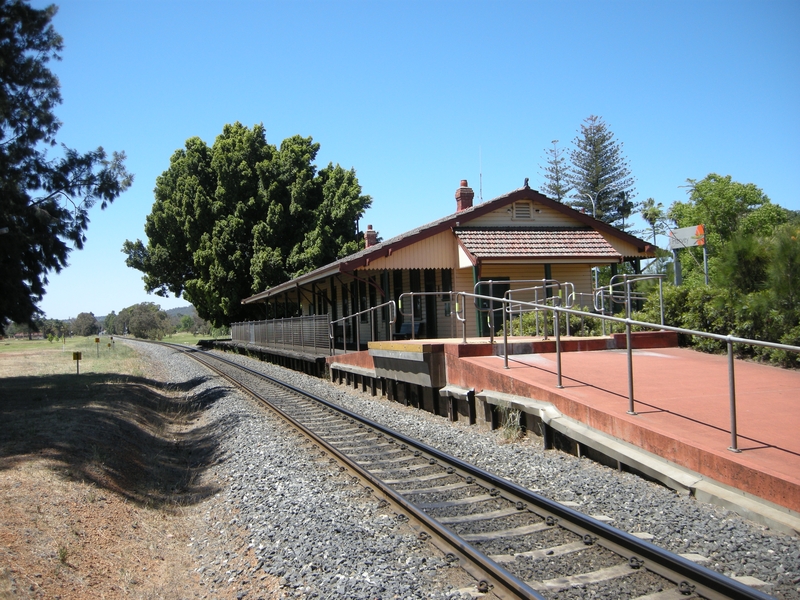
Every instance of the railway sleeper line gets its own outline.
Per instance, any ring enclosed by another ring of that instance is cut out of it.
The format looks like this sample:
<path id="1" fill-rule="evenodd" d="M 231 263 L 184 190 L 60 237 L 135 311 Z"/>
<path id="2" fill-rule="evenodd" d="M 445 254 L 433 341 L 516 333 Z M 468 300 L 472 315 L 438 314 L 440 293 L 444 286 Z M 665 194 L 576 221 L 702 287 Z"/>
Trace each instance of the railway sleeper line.
<path id="1" fill-rule="evenodd" d="M 370 493 L 394 507 L 398 519 L 408 521 L 422 539 L 429 540 L 445 555 L 447 561 L 457 563 L 478 581 L 475 591 L 503 598 L 557 598 L 580 597 L 584 592 L 603 594 L 623 590 L 627 597 L 637 600 L 706 599 L 767 599 L 772 597 L 607 524 L 603 518 L 590 517 L 393 431 L 302 390 L 218 356 L 192 350 L 188 354 L 264 403 L 309 438 L 315 451 L 351 473 Z M 269 399 L 241 379 L 256 378 L 259 386 L 271 386 Z M 560 594 L 575 587 L 576 595 Z M 187 353 L 186 347 L 173 346 Z"/>

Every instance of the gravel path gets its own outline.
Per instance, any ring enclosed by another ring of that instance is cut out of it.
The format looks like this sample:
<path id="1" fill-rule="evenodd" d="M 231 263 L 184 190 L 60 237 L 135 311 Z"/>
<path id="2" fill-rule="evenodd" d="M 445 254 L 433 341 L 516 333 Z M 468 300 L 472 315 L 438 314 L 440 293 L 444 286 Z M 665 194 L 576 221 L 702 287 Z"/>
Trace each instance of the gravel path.
<path id="1" fill-rule="evenodd" d="M 283 577 L 286 588 L 301 596 L 413 598 L 459 597 L 447 580 L 454 572 L 441 561 L 420 562 L 420 544 L 409 531 L 403 532 L 368 496 L 347 485 L 322 465 L 315 464 L 298 446 L 298 441 L 277 427 L 273 419 L 258 415 L 251 402 L 231 393 L 210 408 L 212 419 L 236 421 L 223 445 L 227 454 L 217 468 L 219 477 L 231 481 L 224 501 L 236 524 L 249 530 L 250 542 L 264 571 Z M 486 432 L 383 399 L 376 399 L 329 382 L 233 354 L 225 354 L 230 359 L 275 376 L 426 443 L 558 501 L 577 502 L 576 509 L 591 515 L 606 515 L 612 519 L 611 524 L 626 531 L 652 533 L 654 543 L 674 552 L 701 554 L 710 560 L 703 564 L 728 576 L 752 576 L 771 584 L 762 590 L 779 598 L 800 598 L 800 538 L 784 535 L 752 523 L 725 509 L 704 504 L 632 475 L 557 451 L 545 451 L 535 437 L 513 443 L 502 443 L 500 432 Z M 175 381 L 184 381 L 203 372 L 199 366 L 167 349 L 148 350 L 174 368 Z"/>

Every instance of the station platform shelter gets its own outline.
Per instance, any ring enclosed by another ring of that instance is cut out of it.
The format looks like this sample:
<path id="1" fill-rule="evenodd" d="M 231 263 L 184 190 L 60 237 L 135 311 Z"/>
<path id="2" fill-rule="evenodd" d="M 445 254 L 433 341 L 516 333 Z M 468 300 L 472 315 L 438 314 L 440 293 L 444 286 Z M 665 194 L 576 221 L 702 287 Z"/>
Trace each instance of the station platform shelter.
<path id="1" fill-rule="evenodd" d="M 634 471 L 686 493 L 724 505 L 752 519 L 786 531 L 800 531 L 800 372 L 741 360 L 734 361 L 736 437 L 733 443 L 728 358 L 677 347 L 677 336 L 668 332 L 633 333 L 631 349 L 632 383 L 628 377 L 628 355 L 625 334 L 593 338 L 561 338 L 561 387 L 554 339 L 516 338 L 507 358 L 502 338 L 447 339 L 371 342 L 365 350 L 326 357 L 331 378 L 368 392 L 485 428 L 498 428 L 510 410 L 524 429 L 543 436 L 545 445 L 591 457 L 612 467 Z"/>

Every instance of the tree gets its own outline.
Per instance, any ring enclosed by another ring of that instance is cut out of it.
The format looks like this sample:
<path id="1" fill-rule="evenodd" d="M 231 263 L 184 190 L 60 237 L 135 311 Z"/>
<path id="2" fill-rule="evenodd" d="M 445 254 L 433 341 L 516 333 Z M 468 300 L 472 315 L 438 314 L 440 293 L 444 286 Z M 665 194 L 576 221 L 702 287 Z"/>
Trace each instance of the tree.
<path id="1" fill-rule="evenodd" d="M 53 319 L 45 319 L 40 322 L 42 323 L 37 323 L 38 330 L 49 339 L 51 335 L 54 338 L 58 338 L 64 329 L 64 325 L 61 321 Z"/>
<path id="2" fill-rule="evenodd" d="M 622 154 L 623 144 L 614 140 L 614 136 L 601 117 L 590 115 L 581 126 L 579 134 L 573 141 L 575 147 L 570 153 L 571 166 L 567 181 L 576 192 L 572 195 L 572 206 L 594 215 L 600 220 L 616 225 L 624 222 L 633 209 L 632 200 L 635 196 L 635 179 L 631 174 L 627 160 Z"/>
<path id="3" fill-rule="evenodd" d="M 687 275 L 681 287 L 665 286 L 666 324 L 746 338 L 800 346 L 800 223 L 792 221 L 792 213 L 775 204 L 754 184 L 742 184 L 712 173 L 702 180 L 689 180 L 689 201 L 673 203 L 668 214 L 680 228 L 703 224 L 708 248 L 710 284 L 705 286 L 697 247 L 681 250 L 682 265 Z M 800 358 L 796 354 L 758 346 L 736 345 L 736 352 L 743 356 L 766 359 L 788 366 L 800 367 Z M 689 343 L 703 350 L 726 351 L 724 342 L 692 337 Z M 661 310 L 656 297 L 646 309 L 653 315 Z M 644 315 L 640 320 L 652 320 L 652 316 Z"/>
<path id="4" fill-rule="evenodd" d="M 750 235 L 763 238 L 771 236 L 775 229 L 788 221 L 789 215 L 787 210 L 772 203 L 762 190 L 752 183 L 744 184 L 733 181 L 730 175 L 724 177 L 712 172 L 701 180 L 686 179 L 689 186 L 689 198 L 687 202 L 676 201 L 671 206 L 667 215 L 680 227 L 687 227 L 704 224 L 705 240 L 708 251 L 712 256 L 710 263 L 710 271 L 715 267 L 714 254 L 722 251 L 723 247 L 736 235 Z M 688 274 L 697 268 L 699 257 L 689 258 L 689 250 L 683 250 L 682 255 L 682 264 Z"/>
<path id="5" fill-rule="evenodd" d="M 371 203 L 370 196 L 363 195 L 354 171 L 330 164 L 318 172 L 314 162 L 320 145 L 298 135 L 282 141 L 279 149 L 267 143 L 263 124 L 249 128 L 237 122 L 226 126 L 210 148 L 197 137 L 188 139 L 184 148 L 173 153 L 169 167 L 156 181 L 154 206 L 144 225 L 148 243 L 125 241 L 126 265 L 144 272 L 145 289 L 163 296 L 170 294 L 185 297 L 196 309 L 199 317 L 220 326 L 244 319 L 263 317 L 263 309 L 241 304 L 241 299 L 326 264 L 363 247 L 363 237 L 356 230 L 356 222 Z"/>
<path id="6" fill-rule="evenodd" d="M 767 269 L 768 287 L 774 295 L 779 309 L 793 312 L 795 325 L 800 321 L 800 222 L 790 222 L 778 228 L 774 234 L 772 246 L 773 258 Z"/>
<path id="7" fill-rule="evenodd" d="M 96 318 L 92 313 L 81 312 L 78 315 L 73 322 L 72 327 L 74 334 L 80 336 L 89 336 L 98 333 L 100 329 Z"/>
<path id="8" fill-rule="evenodd" d="M 564 155 L 564 151 L 558 148 L 558 140 L 552 140 L 553 149 L 545 149 L 546 155 L 546 166 L 542 169 L 545 182 L 542 186 L 541 192 L 547 196 L 561 202 L 571 190 L 571 186 L 568 182 L 568 169 Z"/>
<path id="9" fill-rule="evenodd" d="M 753 234 L 739 234 L 733 236 L 720 250 L 715 273 L 715 286 L 725 288 L 735 293 L 749 294 L 764 288 L 767 280 L 767 271 L 771 257 L 771 253 L 768 247 Z"/>
<path id="10" fill-rule="evenodd" d="M 661 202 L 656 203 L 653 198 L 648 198 L 640 205 L 639 210 L 640 214 L 650 227 L 650 233 L 652 233 L 653 245 L 657 247 L 657 235 L 666 233 L 664 223 L 666 216 Z"/>
<path id="11" fill-rule="evenodd" d="M 103 209 L 131 185 L 133 178 L 124 167 L 124 153 L 113 153 L 110 158 L 102 148 L 82 154 L 63 146 L 59 157 L 48 156 L 48 148 L 57 145 L 56 136 L 61 124 L 52 110 L 61 102 L 58 78 L 48 69 L 49 60 L 60 60 L 62 41 L 50 22 L 58 9 L 54 5 L 38 11 L 21 0 L 0 1 L 0 227 L 9 229 L 0 238 L 0 334 L 9 321 L 33 324 L 47 283 L 47 273 L 65 268 L 72 247 L 81 249 L 86 239 L 89 209 L 99 201 Z"/>
<path id="12" fill-rule="evenodd" d="M 116 326 L 119 331 L 121 325 L 123 331 L 143 339 L 161 339 L 173 330 L 168 314 L 161 309 L 160 305 L 149 302 L 144 302 L 122 309 L 116 319 Z"/>
<path id="13" fill-rule="evenodd" d="M 117 317 L 116 313 L 113 311 L 106 316 L 103 322 L 103 329 L 110 335 L 121 334 L 121 331 L 117 331 L 116 326 L 116 321 Z"/>
<path id="14" fill-rule="evenodd" d="M 194 330 L 194 318 L 190 315 L 182 315 L 179 322 L 179 330 L 181 331 L 190 332 Z"/>

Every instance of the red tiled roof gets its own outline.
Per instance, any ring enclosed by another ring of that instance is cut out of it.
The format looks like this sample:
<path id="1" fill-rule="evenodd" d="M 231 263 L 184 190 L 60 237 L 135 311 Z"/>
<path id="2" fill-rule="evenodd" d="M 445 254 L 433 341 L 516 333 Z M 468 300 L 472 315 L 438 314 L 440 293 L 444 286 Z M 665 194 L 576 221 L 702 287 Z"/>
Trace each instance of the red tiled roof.
<path id="1" fill-rule="evenodd" d="M 599 232 L 588 228 L 519 228 L 497 227 L 495 228 L 456 228 L 454 231 L 467 251 L 479 258 L 538 257 L 568 257 L 621 258 L 619 254 L 603 237 Z"/>
<path id="2" fill-rule="evenodd" d="M 342 272 L 352 272 L 361 267 L 365 266 L 370 258 L 386 256 L 393 250 L 397 250 L 454 227 L 458 228 L 460 223 L 466 223 L 491 211 L 509 205 L 518 200 L 532 200 L 585 224 L 591 229 L 604 232 L 616 238 L 629 243 L 646 256 L 653 256 L 649 243 L 574 209 L 563 203 L 557 202 L 526 186 L 491 200 L 474 205 L 470 208 L 455 213 L 364 249 L 327 265 L 261 292 L 243 300 L 245 304 L 263 300 L 275 294 L 307 284 L 320 278 Z M 535 256 L 574 257 L 612 257 L 615 261 L 621 258 L 608 243 L 597 239 L 598 244 L 604 244 L 601 251 L 586 255 L 576 252 L 564 254 L 562 248 L 557 254 L 539 254 Z M 587 232 L 587 236 L 594 240 L 602 236 L 598 233 L 591 235 Z M 557 231 L 540 228 L 539 231 Z M 640 258 L 643 254 L 637 254 L 632 257 Z"/>

